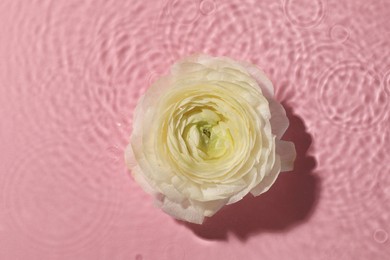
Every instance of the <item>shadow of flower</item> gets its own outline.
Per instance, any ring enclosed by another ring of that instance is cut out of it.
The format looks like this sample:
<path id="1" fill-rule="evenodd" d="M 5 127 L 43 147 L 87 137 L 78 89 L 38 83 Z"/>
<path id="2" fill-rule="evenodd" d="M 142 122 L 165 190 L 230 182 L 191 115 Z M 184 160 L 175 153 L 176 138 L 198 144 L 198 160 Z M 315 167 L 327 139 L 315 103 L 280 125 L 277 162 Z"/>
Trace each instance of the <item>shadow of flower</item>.
<path id="1" fill-rule="evenodd" d="M 250 236 L 254 234 L 266 231 L 277 232 L 285 232 L 308 219 L 313 211 L 319 195 L 319 178 L 312 173 L 316 165 L 316 160 L 312 157 L 307 155 L 308 150 L 312 142 L 312 138 L 306 131 L 304 123 L 300 117 L 292 113 L 291 108 L 284 104 L 290 123 L 289 127 L 282 140 L 288 140 L 295 143 L 297 154 L 293 172 L 281 173 L 277 180 L 269 191 L 257 197 L 248 195 L 240 201 L 234 204 L 226 206 L 212 217 L 205 220 L 205 222 L 201 225 L 182 222 L 200 237 L 208 239 L 226 240 L 228 232 L 233 232 L 240 240 L 245 240 Z"/>

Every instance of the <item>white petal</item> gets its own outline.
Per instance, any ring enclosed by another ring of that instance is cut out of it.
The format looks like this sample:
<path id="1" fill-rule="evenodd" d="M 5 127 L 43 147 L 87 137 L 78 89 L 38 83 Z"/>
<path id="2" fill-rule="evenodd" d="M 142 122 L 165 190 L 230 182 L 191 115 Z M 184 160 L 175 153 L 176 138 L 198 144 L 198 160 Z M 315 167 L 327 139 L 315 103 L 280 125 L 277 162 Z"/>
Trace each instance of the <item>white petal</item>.
<path id="1" fill-rule="evenodd" d="M 183 205 L 182 203 L 178 203 L 170 201 L 168 198 L 164 197 L 160 198 L 162 199 L 156 201 L 156 205 L 162 209 L 165 212 L 177 219 L 186 221 L 197 224 L 202 224 L 204 219 L 204 217 L 203 213 L 195 208 L 194 206 L 190 205 Z"/>
<path id="2" fill-rule="evenodd" d="M 252 64 L 241 62 L 241 63 L 247 70 L 252 77 L 255 78 L 259 85 L 263 93 L 266 97 L 273 97 L 274 95 L 274 88 L 272 83 L 267 77 L 265 73 L 258 67 Z"/>
<path id="3" fill-rule="evenodd" d="M 125 162 L 128 168 L 131 169 L 135 168 L 138 164 L 135 158 L 135 156 L 132 148 L 131 143 L 126 147 L 125 152 Z"/>
<path id="4" fill-rule="evenodd" d="M 180 77 L 182 74 L 187 73 L 198 72 L 196 71 L 204 70 L 205 68 L 204 66 L 198 63 L 186 59 L 173 65 L 171 69 L 171 73 Z"/>
<path id="5" fill-rule="evenodd" d="M 251 194 L 255 196 L 257 196 L 269 190 L 269 189 L 273 184 L 276 180 L 280 172 L 281 166 L 280 159 L 278 155 L 277 155 L 275 159 L 275 163 L 273 168 L 271 172 L 263 178 L 263 180 L 255 187 L 251 190 Z"/>
<path id="6" fill-rule="evenodd" d="M 253 168 L 248 175 L 249 178 L 250 176 L 250 183 L 247 183 L 247 184 L 246 188 L 241 190 L 241 191 L 229 198 L 229 200 L 227 204 L 231 204 L 240 201 L 251 189 L 251 187 L 253 187 L 255 183 L 257 174 L 256 169 L 257 168 Z"/>
<path id="7" fill-rule="evenodd" d="M 294 143 L 287 141 L 280 140 L 276 140 L 276 151 L 279 156 L 280 156 L 281 162 L 281 171 L 289 171 L 293 170 L 294 164 L 294 162 L 296 158 L 296 152 Z"/>
<path id="8" fill-rule="evenodd" d="M 156 191 L 146 180 L 143 172 L 137 163 L 135 156 L 132 148 L 130 143 L 126 148 L 125 153 L 125 161 L 127 166 L 130 170 L 133 177 L 136 182 L 147 192 L 151 194 L 156 194 Z"/>
<path id="9" fill-rule="evenodd" d="M 197 208 L 201 208 L 204 210 L 203 215 L 209 217 L 210 217 L 213 215 L 225 205 L 227 204 L 227 200 L 225 199 L 221 200 L 209 201 L 204 202 L 194 201 L 192 201 L 192 204 Z"/>
<path id="10" fill-rule="evenodd" d="M 271 117 L 270 121 L 272 129 L 272 133 L 279 139 L 281 138 L 287 129 L 289 125 L 289 121 L 286 115 L 286 112 L 282 105 L 273 99 L 270 98 L 268 99 L 271 113 Z"/>

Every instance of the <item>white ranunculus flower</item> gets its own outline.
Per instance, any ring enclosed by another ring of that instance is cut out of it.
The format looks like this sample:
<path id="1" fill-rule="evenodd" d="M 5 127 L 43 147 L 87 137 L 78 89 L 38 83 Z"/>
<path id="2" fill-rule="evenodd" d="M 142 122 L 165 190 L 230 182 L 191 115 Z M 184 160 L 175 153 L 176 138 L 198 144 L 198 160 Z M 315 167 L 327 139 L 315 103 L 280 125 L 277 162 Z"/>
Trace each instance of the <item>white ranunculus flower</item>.
<path id="1" fill-rule="evenodd" d="M 295 148 L 293 143 L 280 140 L 289 124 L 284 108 L 272 98 L 274 94 L 273 85 L 263 72 L 253 65 L 235 61 L 225 57 L 211 57 L 203 55 L 197 55 L 182 60 L 173 65 L 170 74 L 157 80 L 140 99 L 135 110 L 131 140 L 125 152 L 126 162 L 136 180 L 145 190 L 154 195 L 159 206 L 167 213 L 178 219 L 201 224 L 205 216 L 210 217 L 225 205 L 239 201 L 249 192 L 255 196 L 267 191 L 275 181 L 279 172 L 292 170 L 295 154 Z"/>

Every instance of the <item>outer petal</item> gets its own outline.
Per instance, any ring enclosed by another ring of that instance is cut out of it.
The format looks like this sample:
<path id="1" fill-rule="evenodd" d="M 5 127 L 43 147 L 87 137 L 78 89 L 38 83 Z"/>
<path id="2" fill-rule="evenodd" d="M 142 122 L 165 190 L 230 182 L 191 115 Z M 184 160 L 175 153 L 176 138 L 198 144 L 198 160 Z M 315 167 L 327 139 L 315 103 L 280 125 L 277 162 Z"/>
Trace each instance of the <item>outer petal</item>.
<path id="1" fill-rule="evenodd" d="M 281 166 L 281 164 L 279 156 L 277 155 L 275 159 L 275 163 L 273 168 L 271 172 L 268 173 L 258 185 L 251 190 L 251 194 L 255 196 L 257 196 L 269 190 L 276 180 L 280 172 Z"/>
<path id="2" fill-rule="evenodd" d="M 252 64 L 248 63 L 242 62 L 243 65 L 247 70 L 252 77 L 255 78 L 264 94 L 267 98 L 273 98 L 274 94 L 274 88 L 272 83 L 267 77 L 265 73 L 258 67 Z"/>
<path id="3" fill-rule="evenodd" d="M 296 152 L 294 143 L 287 141 L 280 140 L 276 140 L 276 151 L 279 156 L 280 156 L 281 162 L 281 171 L 289 171 L 293 170 L 294 166 L 294 162 L 296 158 Z"/>
<path id="4" fill-rule="evenodd" d="M 204 219 L 204 215 L 202 211 L 197 210 L 194 206 L 189 204 L 187 205 L 183 205 L 183 203 L 172 202 L 164 196 L 157 200 L 156 201 L 156 205 L 162 209 L 165 212 L 179 220 L 184 220 L 189 222 L 198 224 L 202 224 Z"/>
<path id="5" fill-rule="evenodd" d="M 289 125 L 289 121 L 286 115 L 285 108 L 284 110 L 283 106 L 272 98 L 268 98 L 271 113 L 271 117 L 270 121 L 272 129 L 272 133 L 280 140 L 287 129 Z"/>
<path id="6" fill-rule="evenodd" d="M 130 144 L 126 147 L 125 154 L 125 160 L 128 167 L 131 171 L 133 177 L 136 182 L 147 192 L 151 194 L 156 194 L 156 190 L 149 183 L 145 178 L 144 174 L 140 167 L 137 163 L 131 144 Z"/>

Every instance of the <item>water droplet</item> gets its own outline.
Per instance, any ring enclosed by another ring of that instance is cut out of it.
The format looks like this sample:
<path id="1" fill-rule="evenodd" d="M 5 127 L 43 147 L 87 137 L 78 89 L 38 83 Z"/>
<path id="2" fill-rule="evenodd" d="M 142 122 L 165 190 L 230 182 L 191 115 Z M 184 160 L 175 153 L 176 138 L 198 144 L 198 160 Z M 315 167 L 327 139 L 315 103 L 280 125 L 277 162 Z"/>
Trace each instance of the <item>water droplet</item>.
<path id="1" fill-rule="evenodd" d="M 288 21 L 292 24 L 299 27 L 303 27 L 307 28 L 314 27 L 321 23 L 325 14 L 325 2 L 322 0 L 311 1 L 299 0 L 285 0 L 283 7 L 284 13 Z"/>
<path id="2" fill-rule="evenodd" d="M 330 30 L 330 38 L 335 41 L 338 42 L 342 42 L 346 41 L 349 37 L 349 33 L 348 29 L 341 25 L 334 25 Z"/>
<path id="3" fill-rule="evenodd" d="M 215 9 L 215 4 L 214 0 L 202 0 L 200 4 L 200 12 L 205 15 L 208 15 L 212 13 Z"/>
<path id="4" fill-rule="evenodd" d="M 373 236 L 375 241 L 379 243 L 385 243 L 388 239 L 388 234 L 385 230 L 379 229 L 380 230 L 376 230 Z"/>
<path id="5" fill-rule="evenodd" d="M 198 10 L 197 1 L 191 0 L 172 0 L 171 3 L 170 13 L 172 17 L 173 20 L 179 23 L 184 24 L 190 24 L 192 23 L 198 18 L 199 14 Z"/>

